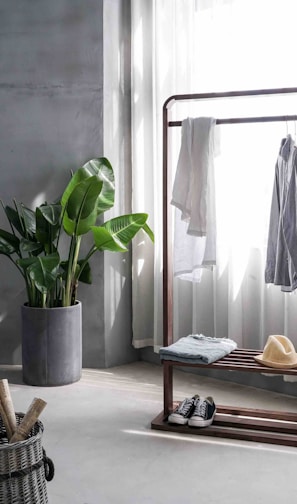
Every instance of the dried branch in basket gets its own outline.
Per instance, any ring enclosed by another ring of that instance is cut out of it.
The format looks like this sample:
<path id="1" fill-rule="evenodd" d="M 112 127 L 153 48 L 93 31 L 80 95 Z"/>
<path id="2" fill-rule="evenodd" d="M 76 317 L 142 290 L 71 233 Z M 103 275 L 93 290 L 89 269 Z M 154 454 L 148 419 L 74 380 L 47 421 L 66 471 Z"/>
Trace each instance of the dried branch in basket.
<path id="1" fill-rule="evenodd" d="M 5 427 L 7 439 L 10 440 L 12 436 L 13 433 L 12 432 L 11 427 L 6 414 L 5 410 L 1 401 L 0 402 L 0 413 L 4 427 Z"/>
<path id="2" fill-rule="evenodd" d="M 13 435 L 9 441 L 10 444 L 15 442 L 22 441 L 27 438 L 31 430 L 47 403 L 43 400 L 39 398 L 34 398 L 29 408 L 26 413 L 21 422 L 17 427 Z"/>
<path id="3" fill-rule="evenodd" d="M 11 396 L 7 379 L 0 379 L 0 411 L 6 431 L 8 439 L 10 439 L 16 429 L 16 420 L 14 408 Z"/>

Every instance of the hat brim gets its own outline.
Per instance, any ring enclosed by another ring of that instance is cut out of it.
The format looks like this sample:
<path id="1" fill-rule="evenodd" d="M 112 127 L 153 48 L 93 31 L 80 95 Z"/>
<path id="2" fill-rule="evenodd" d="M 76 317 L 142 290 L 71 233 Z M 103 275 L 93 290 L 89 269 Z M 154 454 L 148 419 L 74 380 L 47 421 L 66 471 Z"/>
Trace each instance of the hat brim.
<path id="1" fill-rule="evenodd" d="M 263 359 L 263 354 L 261 354 L 257 356 L 254 356 L 254 358 L 257 362 L 266 366 L 269 367 L 280 369 L 284 369 L 297 368 L 297 353 L 294 359 L 294 362 L 285 364 L 284 363 L 269 361 Z"/>

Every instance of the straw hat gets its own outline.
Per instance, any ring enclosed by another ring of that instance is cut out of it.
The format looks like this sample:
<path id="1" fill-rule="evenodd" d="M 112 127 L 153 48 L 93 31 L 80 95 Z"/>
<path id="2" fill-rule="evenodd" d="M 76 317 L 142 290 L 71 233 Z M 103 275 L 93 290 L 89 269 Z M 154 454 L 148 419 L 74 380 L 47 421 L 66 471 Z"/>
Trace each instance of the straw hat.
<path id="1" fill-rule="evenodd" d="M 293 368 L 297 367 L 297 354 L 294 347 L 292 343 L 286 336 L 282 335 L 270 335 L 267 341 L 262 354 L 254 357 L 257 362 L 266 366 L 276 368 L 285 368 L 283 369 Z"/>

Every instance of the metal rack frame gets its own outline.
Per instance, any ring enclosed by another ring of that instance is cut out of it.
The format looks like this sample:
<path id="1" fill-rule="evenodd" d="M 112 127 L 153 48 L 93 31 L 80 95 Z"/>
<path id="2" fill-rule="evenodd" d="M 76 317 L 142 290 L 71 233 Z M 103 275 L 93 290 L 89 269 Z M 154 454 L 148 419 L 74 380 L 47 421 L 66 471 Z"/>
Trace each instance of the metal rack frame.
<path id="1" fill-rule="evenodd" d="M 187 364 L 170 361 L 163 361 L 164 397 L 164 410 L 151 422 L 151 427 L 155 429 L 204 435 L 226 437 L 279 444 L 297 446 L 297 414 L 282 412 L 218 406 L 216 416 L 212 425 L 206 428 L 200 429 L 174 425 L 167 422 L 168 415 L 175 406 L 173 399 L 173 370 L 175 366 L 187 367 Z M 181 121 L 169 121 L 169 111 L 177 101 L 217 100 L 224 98 L 231 98 L 288 94 L 297 93 L 297 87 L 289 88 L 264 89 L 256 90 L 232 91 L 214 93 L 182 94 L 170 96 L 163 105 L 163 346 L 169 346 L 173 341 L 173 289 L 172 248 L 169 239 L 171 235 L 172 223 L 169 208 L 169 193 L 171 186 L 171 171 L 169 165 L 168 147 L 169 143 L 168 134 L 169 128 L 181 126 Z M 253 355 L 259 354 L 260 350 L 253 350 L 237 349 L 227 357 L 207 366 L 194 364 L 194 367 L 204 367 L 219 369 L 234 369 L 247 372 L 255 372 L 275 374 L 297 374 L 297 369 L 286 370 L 263 367 L 254 361 Z M 215 124 L 229 124 L 297 121 L 297 115 L 282 115 L 270 116 L 218 118 Z"/>

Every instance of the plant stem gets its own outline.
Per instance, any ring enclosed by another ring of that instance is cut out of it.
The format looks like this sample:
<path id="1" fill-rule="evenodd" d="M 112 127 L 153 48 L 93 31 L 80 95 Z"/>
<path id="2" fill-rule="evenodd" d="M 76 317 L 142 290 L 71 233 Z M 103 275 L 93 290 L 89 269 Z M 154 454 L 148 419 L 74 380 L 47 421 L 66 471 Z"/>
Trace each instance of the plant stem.
<path id="1" fill-rule="evenodd" d="M 56 241 L 56 248 L 57 250 L 59 246 L 59 242 L 61 234 L 63 227 L 63 221 L 64 215 L 66 211 L 66 206 L 62 211 L 60 217 L 60 222 L 59 229 Z"/>
<path id="2" fill-rule="evenodd" d="M 78 259 L 81 240 L 81 236 L 77 236 L 73 235 L 71 239 L 70 250 L 69 254 L 68 263 L 67 275 L 65 284 L 65 294 L 63 300 L 63 306 L 71 306 L 72 290 L 74 285 L 76 281 L 75 277 L 75 273 L 77 268 L 77 263 Z"/>
<path id="3" fill-rule="evenodd" d="M 77 276 L 77 280 L 79 280 L 79 278 L 84 268 L 88 262 L 91 256 L 98 250 L 95 245 L 89 250 L 89 251 L 85 258 L 80 266 L 80 268 L 79 272 Z"/>

